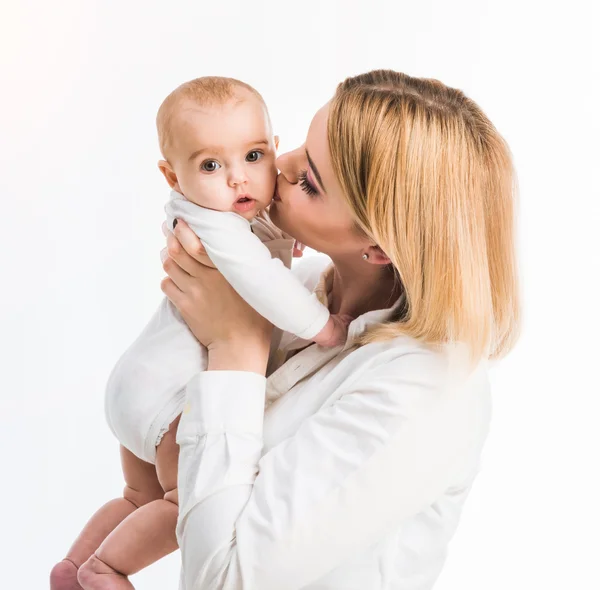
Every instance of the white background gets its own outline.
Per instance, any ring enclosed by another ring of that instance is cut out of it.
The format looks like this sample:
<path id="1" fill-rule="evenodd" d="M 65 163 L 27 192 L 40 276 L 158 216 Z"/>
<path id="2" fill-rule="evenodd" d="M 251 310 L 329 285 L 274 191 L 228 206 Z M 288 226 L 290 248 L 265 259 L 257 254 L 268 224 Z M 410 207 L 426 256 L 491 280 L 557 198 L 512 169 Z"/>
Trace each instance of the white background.
<path id="1" fill-rule="evenodd" d="M 494 416 L 480 471 L 435 590 L 571 588 L 599 588 L 599 482 L 600 360 L 598 295 L 600 198 L 599 167 L 599 15 L 591 0 L 562 3 L 522 1 L 287 2 L 24 1 L 3 3 L 1 22 L 0 196 L 2 200 L 1 348 L 2 486 L 1 586 L 12 590 L 48 588 L 50 567 L 61 559 L 91 514 L 110 499 L 121 495 L 123 484 L 117 444 L 103 418 L 103 392 L 109 370 L 152 315 L 163 295 L 160 290 L 163 207 L 169 191 L 155 164 L 159 158 L 154 119 L 159 103 L 179 83 L 205 74 L 233 76 L 252 84 L 264 95 L 284 152 L 301 144 L 312 117 L 344 77 L 376 68 L 393 68 L 417 77 L 432 77 L 459 88 L 479 104 L 511 146 L 520 182 L 519 247 L 525 306 L 524 332 L 517 349 L 493 371 Z M 140 590 L 177 588 L 180 553 L 176 552 L 131 578 Z"/>

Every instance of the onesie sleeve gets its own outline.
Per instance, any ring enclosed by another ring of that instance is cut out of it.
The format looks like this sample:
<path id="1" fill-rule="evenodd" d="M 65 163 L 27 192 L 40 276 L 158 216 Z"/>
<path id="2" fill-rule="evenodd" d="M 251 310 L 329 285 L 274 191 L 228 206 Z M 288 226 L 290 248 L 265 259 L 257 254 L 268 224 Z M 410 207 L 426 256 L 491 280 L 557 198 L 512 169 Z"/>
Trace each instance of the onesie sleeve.
<path id="1" fill-rule="evenodd" d="M 328 308 L 320 302 L 315 294 L 310 292 L 279 258 L 272 258 L 271 251 L 250 229 L 250 223 L 243 217 L 233 212 L 216 211 L 198 206 L 174 191 L 165 208 L 169 228 L 174 218 L 183 219 L 200 238 L 209 257 L 234 289 L 259 313 L 277 327 L 309 341 L 323 329 L 330 316 Z M 274 235 L 272 247 L 281 247 L 281 240 L 292 239 Z"/>
<path id="2" fill-rule="evenodd" d="M 186 404 L 175 438 L 180 447 L 178 468 L 179 510 L 176 533 L 182 556 L 180 590 L 298 590 L 315 582 L 398 527 L 403 520 L 424 510 L 449 488 L 468 448 L 479 416 L 457 396 L 447 395 L 444 386 L 444 368 L 431 355 L 418 352 L 398 356 L 365 372 L 341 397 L 305 420 L 294 434 L 262 455 L 265 378 L 257 373 L 238 371 L 206 371 L 195 376 L 186 387 Z"/>

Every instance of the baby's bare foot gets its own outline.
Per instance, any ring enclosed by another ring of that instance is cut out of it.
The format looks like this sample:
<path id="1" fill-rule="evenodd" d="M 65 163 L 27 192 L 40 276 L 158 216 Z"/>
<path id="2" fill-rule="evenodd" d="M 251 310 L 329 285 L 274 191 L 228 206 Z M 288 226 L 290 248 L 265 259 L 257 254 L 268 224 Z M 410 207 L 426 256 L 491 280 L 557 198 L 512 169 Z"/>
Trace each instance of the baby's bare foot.
<path id="1" fill-rule="evenodd" d="M 52 568 L 50 575 L 50 590 L 83 590 L 77 579 L 78 570 L 75 564 L 67 559 L 63 559 Z"/>
<path id="2" fill-rule="evenodd" d="M 93 553 L 90 557 L 79 569 L 77 578 L 83 590 L 136 590 L 126 576 L 118 572 L 102 561 Z"/>

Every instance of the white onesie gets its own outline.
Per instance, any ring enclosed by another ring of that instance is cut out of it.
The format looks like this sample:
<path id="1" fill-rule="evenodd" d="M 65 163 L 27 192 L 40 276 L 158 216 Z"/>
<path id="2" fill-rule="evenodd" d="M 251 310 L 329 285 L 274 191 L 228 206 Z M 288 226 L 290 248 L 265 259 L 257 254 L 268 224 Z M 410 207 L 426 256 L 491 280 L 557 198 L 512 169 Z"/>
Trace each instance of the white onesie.
<path id="1" fill-rule="evenodd" d="M 255 309 L 276 327 L 280 338 L 283 330 L 309 341 L 323 329 L 329 318 L 329 310 L 300 281 L 291 271 L 292 253 L 294 238 L 277 228 L 264 209 L 250 222 L 237 213 L 216 211 L 198 206 L 173 190 L 165 207 L 169 230 L 175 218 L 184 220 L 200 238 L 210 259 L 236 291 Z M 165 297 L 145 328 L 118 360 L 108 379 L 105 394 L 105 414 L 109 427 L 120 443 L 144 461 L 155 464 L 156 447 L 171 423 L 183 409 L 186 384 L 193 376 L 207 368 L 207 350 L 193 335 L 173 304 Z"/>

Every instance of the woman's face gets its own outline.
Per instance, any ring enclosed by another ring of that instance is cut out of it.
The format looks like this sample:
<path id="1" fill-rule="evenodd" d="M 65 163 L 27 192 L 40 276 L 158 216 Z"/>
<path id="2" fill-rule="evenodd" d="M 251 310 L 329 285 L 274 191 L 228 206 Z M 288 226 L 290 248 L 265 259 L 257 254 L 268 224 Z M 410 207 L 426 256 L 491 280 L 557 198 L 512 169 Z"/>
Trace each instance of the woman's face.
<path id="1" fill-rule="evenodd" d="M 274 224 L 310 248 L 328 255 L 334 259 L 345 255 L 358 256 L 370 243 L 366 236 L 360 237 L 353 229 L 353 218 L 349 207 L 344 199 L 341 187 L 335 177 L 330 158 L 327 136 L 327 122 L 329 102 L 316 113 L 311 123 L 305 143 L 297 149 L 279 156 L 276 161 L 276 165 L 280 172 L 277 179 L 276 189 L 281 201 L 273 200 L 268 211 Z"/>

